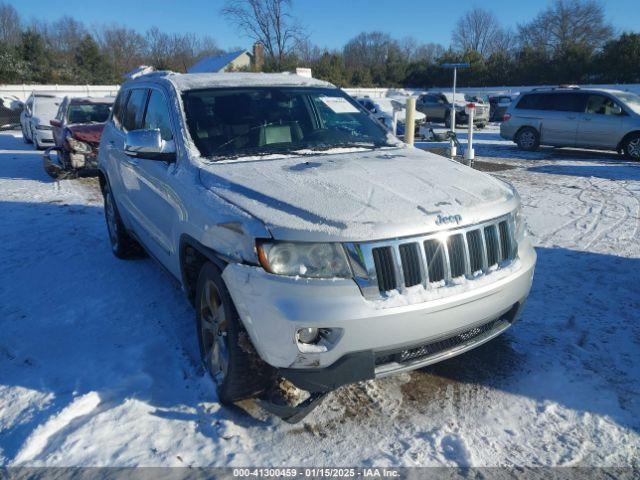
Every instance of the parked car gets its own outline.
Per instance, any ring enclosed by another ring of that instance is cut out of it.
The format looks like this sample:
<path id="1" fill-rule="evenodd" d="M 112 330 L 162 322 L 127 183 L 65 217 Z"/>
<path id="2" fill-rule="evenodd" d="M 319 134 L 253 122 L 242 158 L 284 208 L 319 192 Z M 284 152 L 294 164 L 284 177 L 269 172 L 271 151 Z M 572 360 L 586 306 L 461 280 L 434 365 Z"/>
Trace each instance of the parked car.
<path id="1" fill-rule="evenodd" d="M 24 105 L 18 98 L 11 96 L 4 96 L 0 98 L 0 129 L 4 130 L 17 128 L 20 123 L 20 118 Z"/>
<path id="2" fill-rule="evenodd" d="M 40 93 L 35 92 L 30 95 L 20 116 L 20 121 L 23 138 L 26 143 L 33 143 L 37 149 L 43 149 L 54 144 L 52 129 L 50 122 L 55 116 L 61 103 L 62 99 L 52 94 Z"/>
<path id="3" fill-rule="evenodd" d="M 514 141 L 523 150 L 536 150 L 540 144 L 559 147 L 572 147 L 618 151 L 635 160 L 640 160 L 640 96 L 630 92 L 600 89 L 573 88 L 552 88 L 538 89 L 520 95 L 509 108 L 501 125 L 500 133 L 503 138 Z"/>
<path id="4" fill-rule="evenodd" d="M 119 259 L 137 255 L 142 246 L 179 281 L 195 308 L 200 357 L 217 386 L 219 400 L 226 404 L 245 398 L 260 397 L 265 407 L 292 422 L 308 412 L 325 393 L 346 384 L 415 369 L 467 351 L 501 334 L 516 320 L 530 289 L 536 256 L 526 231 L 516 190 L 496 178 L 398 141 L 351 97 L 327 82 L 289 74 L 190 74 L 158 73 L 141 76 L 123 84 L 102 135 L 98 156 L 107 227 L 113 252 Z M 280 394 L 282 384 L 296 386 L 300 403 Z"/>
<path id="5" fill-rule="evenodd" d="M 503 94 L 501 95 L 497 95 L 489 97 L 490 111 L 490 121 L 495 122 L 501 122 L 506 112 L 512 101 L 513 96 L 509 95 Z M 516 93 L 515 97 L 519 96 Z"/>
<path id="6" fill-rule="evenodd" d="M 400 99 L 386 98 L 379 98 L 373 99 L 369 97 L 356 97 L 356 101 L 370 111 L 372 115 L 380 121 L 389 129 L 393 130 L 393 116 L 394 110 L 397 111 L 397 122 L 395 134 L 402 136 L 405 134 L 406 112 L 406 106 Z M 426 116 L 422 113 L 416 110 L 415 115 L 415 133 L 418 134 L 420 127 L 426 122 Z"/>
<path id="7" fill-rule="evenodd" d="M 51 176 L 56 177 L 62 172 L 97 171 L 97 153 L 101 135 L 106 121 L 109 117 L 114 98 L 110 97 L 98 98 L 94 97 L 82 98 L 65 97 L 60 106 L 55 118 L 50 121 L 52 129 L 55 146 L 46 150 L 44 157 L 44 168 Z M 54 149 L 58 157 L 54 160 L 51 156 Z"/>
<path id="8" fill-rule="evenodd" d="M 470 96 L 462 93 L 456 93 L 454 102 L 453 93 L 447 92 L 439 92 L 437 93 L 427 93 L 423 94 L 418 97 L 416 106 L 417 110 L 425 114 L 429 122 L 443 122 L 447 128 L 451 127 L 451 118 L 450 114 L 452 106 L 455 106 L 455 112 L 456 124 L 468 124 L 468 118 L 465 112 L 465 106 L 471 102 L 477 103 L 474 115 L 474 126 L 480 128 L 484 128 L 487 124 L 489 120 L 489 105 L 479 101 L 479 98 Z"/>

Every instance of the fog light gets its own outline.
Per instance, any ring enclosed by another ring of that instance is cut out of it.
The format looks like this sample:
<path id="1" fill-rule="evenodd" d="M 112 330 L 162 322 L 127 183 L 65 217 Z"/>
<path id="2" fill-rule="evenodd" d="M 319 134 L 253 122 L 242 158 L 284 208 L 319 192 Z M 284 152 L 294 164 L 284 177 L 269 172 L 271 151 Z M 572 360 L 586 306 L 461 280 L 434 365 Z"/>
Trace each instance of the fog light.
<path id="1" fill-rule="evenodd" d="M 311 344 L 315 343 L 319 337 L 319 332 L 318 328 L 312 327 L 307 327 L 309 328 L 304 328 L 297 330 L 296 336 L 298 341 L 302 343 Z"/>

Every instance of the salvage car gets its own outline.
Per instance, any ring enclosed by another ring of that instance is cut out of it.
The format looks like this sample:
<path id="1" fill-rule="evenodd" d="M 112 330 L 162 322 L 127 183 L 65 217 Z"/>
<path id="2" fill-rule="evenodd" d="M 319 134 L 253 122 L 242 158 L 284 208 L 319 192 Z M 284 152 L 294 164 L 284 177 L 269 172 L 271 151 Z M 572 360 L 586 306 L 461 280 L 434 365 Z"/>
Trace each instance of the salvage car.
<path id="1" fill-rule="evenodd" d="M 396 135 L 404 136 L 405 132 L 406 114 L 406 107 L 404 103 L 398 99 L 386 98 L 355 97 L 360 104 L 370 111 L 373 116 L 381 122 Z M 414 114 L 414 121 L 415 125 L 414 130 L 417 135 L 420 131 L 420 127 L 426 122 L 426 117 L 423 113 L 416 111 Z M 393 114 L 395 110 L 397 114 L 396 132 L 393 132 Z"/>
<path id="2" fill-rule="evenodd" d="M 55 116 L 61 103 L 62 99 L 53 94 L 33 92 L 29 97 L 25 103 L 24 108 L 20 115 L 20 122 L 23 138 L 26 143 L 33 143 L 37 150 L 44 149 L 54 143 L 50 122 Z"/>
<path id="3" fill-rule="evenodd" d="M 500 130 L 502 138 L 514 141 L 520 149 L 527 151 L 535 150 L 541 145 L 617 151 L 632 160 L 640 160 L 640 96 L 628 91 L 560 86 L 549 88 L 538 88 L 523 94 L 512 103 L 504 117 Z"/>
<path id="4" fill-rule="evenodd" d="M 269 410 L 292 422 L 300 419 L 330 391 L 343 385 L 416 369 L 467 351 L 500 335 L 516 321 L 531 288 L 536 255 L 527 234 L 518 195 L 513 187 L 489 175 L 400 142 L 352 98 L 328 82 L 296 75 L 251 73 L 181 74 L 164 72 L 140 76 L 122 86 L 102 136 L 98 165 L 109 241 L 116 258 L 136 257 L 144 249 L 178 280 L 196 311 L 196 331 L 202 361 L 216 385 L 219 399 L 224 405 L 255 396 Z"/>
<path id="5" fill-rule="evenodd" d="M 476 103 L 473 125 L 479 128 L 484 128 L 489 121 L 489 105 L 481 101 L 478 97 L 474 97 L 460 93 L 455 93 L 455 100 L 453 93 L 447 92 L 438 92 L 436 93 L 426 93 L 419 96 L 416 103 L 416 109 L 426 115 L 429 122 L 443 122 L 447 128 L 451 128 L 451 109 L 455 107 L 455 114 L 456 124 L 468 124 L 468 117 L 465 111 L 465 107 L 468 103 L 472 102 Z"/>
<path id="6" fill-rule="evenodd" d="M 50 121 L 52 128 L 55 147 L 48 148 L 44 155 L 44 166 L 47 173 L 54 177 L 59 176 L 62 172 L 73 173 L 97 171 L 97 153 L 101 135 L 105 124 L 109 116 L 114 99 L 113 97 L 87 97 L 83 98 L 71 97 L 65 97 L 60 106 L 55 118 Z M 56 157 L 52 156 L 55 151 Z"/>

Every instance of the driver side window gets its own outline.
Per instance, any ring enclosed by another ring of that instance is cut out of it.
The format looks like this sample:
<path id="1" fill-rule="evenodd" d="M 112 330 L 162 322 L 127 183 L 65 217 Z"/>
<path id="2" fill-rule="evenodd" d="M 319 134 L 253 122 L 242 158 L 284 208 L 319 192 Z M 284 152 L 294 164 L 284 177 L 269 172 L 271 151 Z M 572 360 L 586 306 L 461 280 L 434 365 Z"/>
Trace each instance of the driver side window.
<path id="1" fill-rule="evenodd" d="M 173 139 L 169 111 L 163 95 L 159 90 L 152 90 L 149 99 L 143 124 L 143 129 L 160 130 L 162 139 L 166 141 Z"/>
<path id="2" fill-rule="evenodd" d="M 603 95 L 591 95 L 588 100 L 586 109 L 586 113 L 614 116 L 623 114 L 622 108 L 614 101 L 610 98 Z"/>

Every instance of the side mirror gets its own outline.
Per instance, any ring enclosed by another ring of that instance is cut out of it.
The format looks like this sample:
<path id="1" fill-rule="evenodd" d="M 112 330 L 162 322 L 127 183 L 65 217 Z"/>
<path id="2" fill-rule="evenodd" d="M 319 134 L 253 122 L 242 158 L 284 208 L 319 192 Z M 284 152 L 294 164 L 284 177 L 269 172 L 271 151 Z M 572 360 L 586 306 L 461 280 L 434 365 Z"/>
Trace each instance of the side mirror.
<path id="1" fill-rule="evenodd" d="M 62 125 L 61 121 L 56 119 L 52 119 L 51 121 L 50 119 L 50 125 L 54 127 L 61 127 Z"/>
<path id="2" fill-rule="evenodd" d="M 139 129 L 130 131 L 126 134 L 124 149 L 126 154 L 132 157 L 170 162 L 174 162 L 176 158 L 175 142 L 171 141 L 162 141 L 160 129 L 150 130 Z"/>

